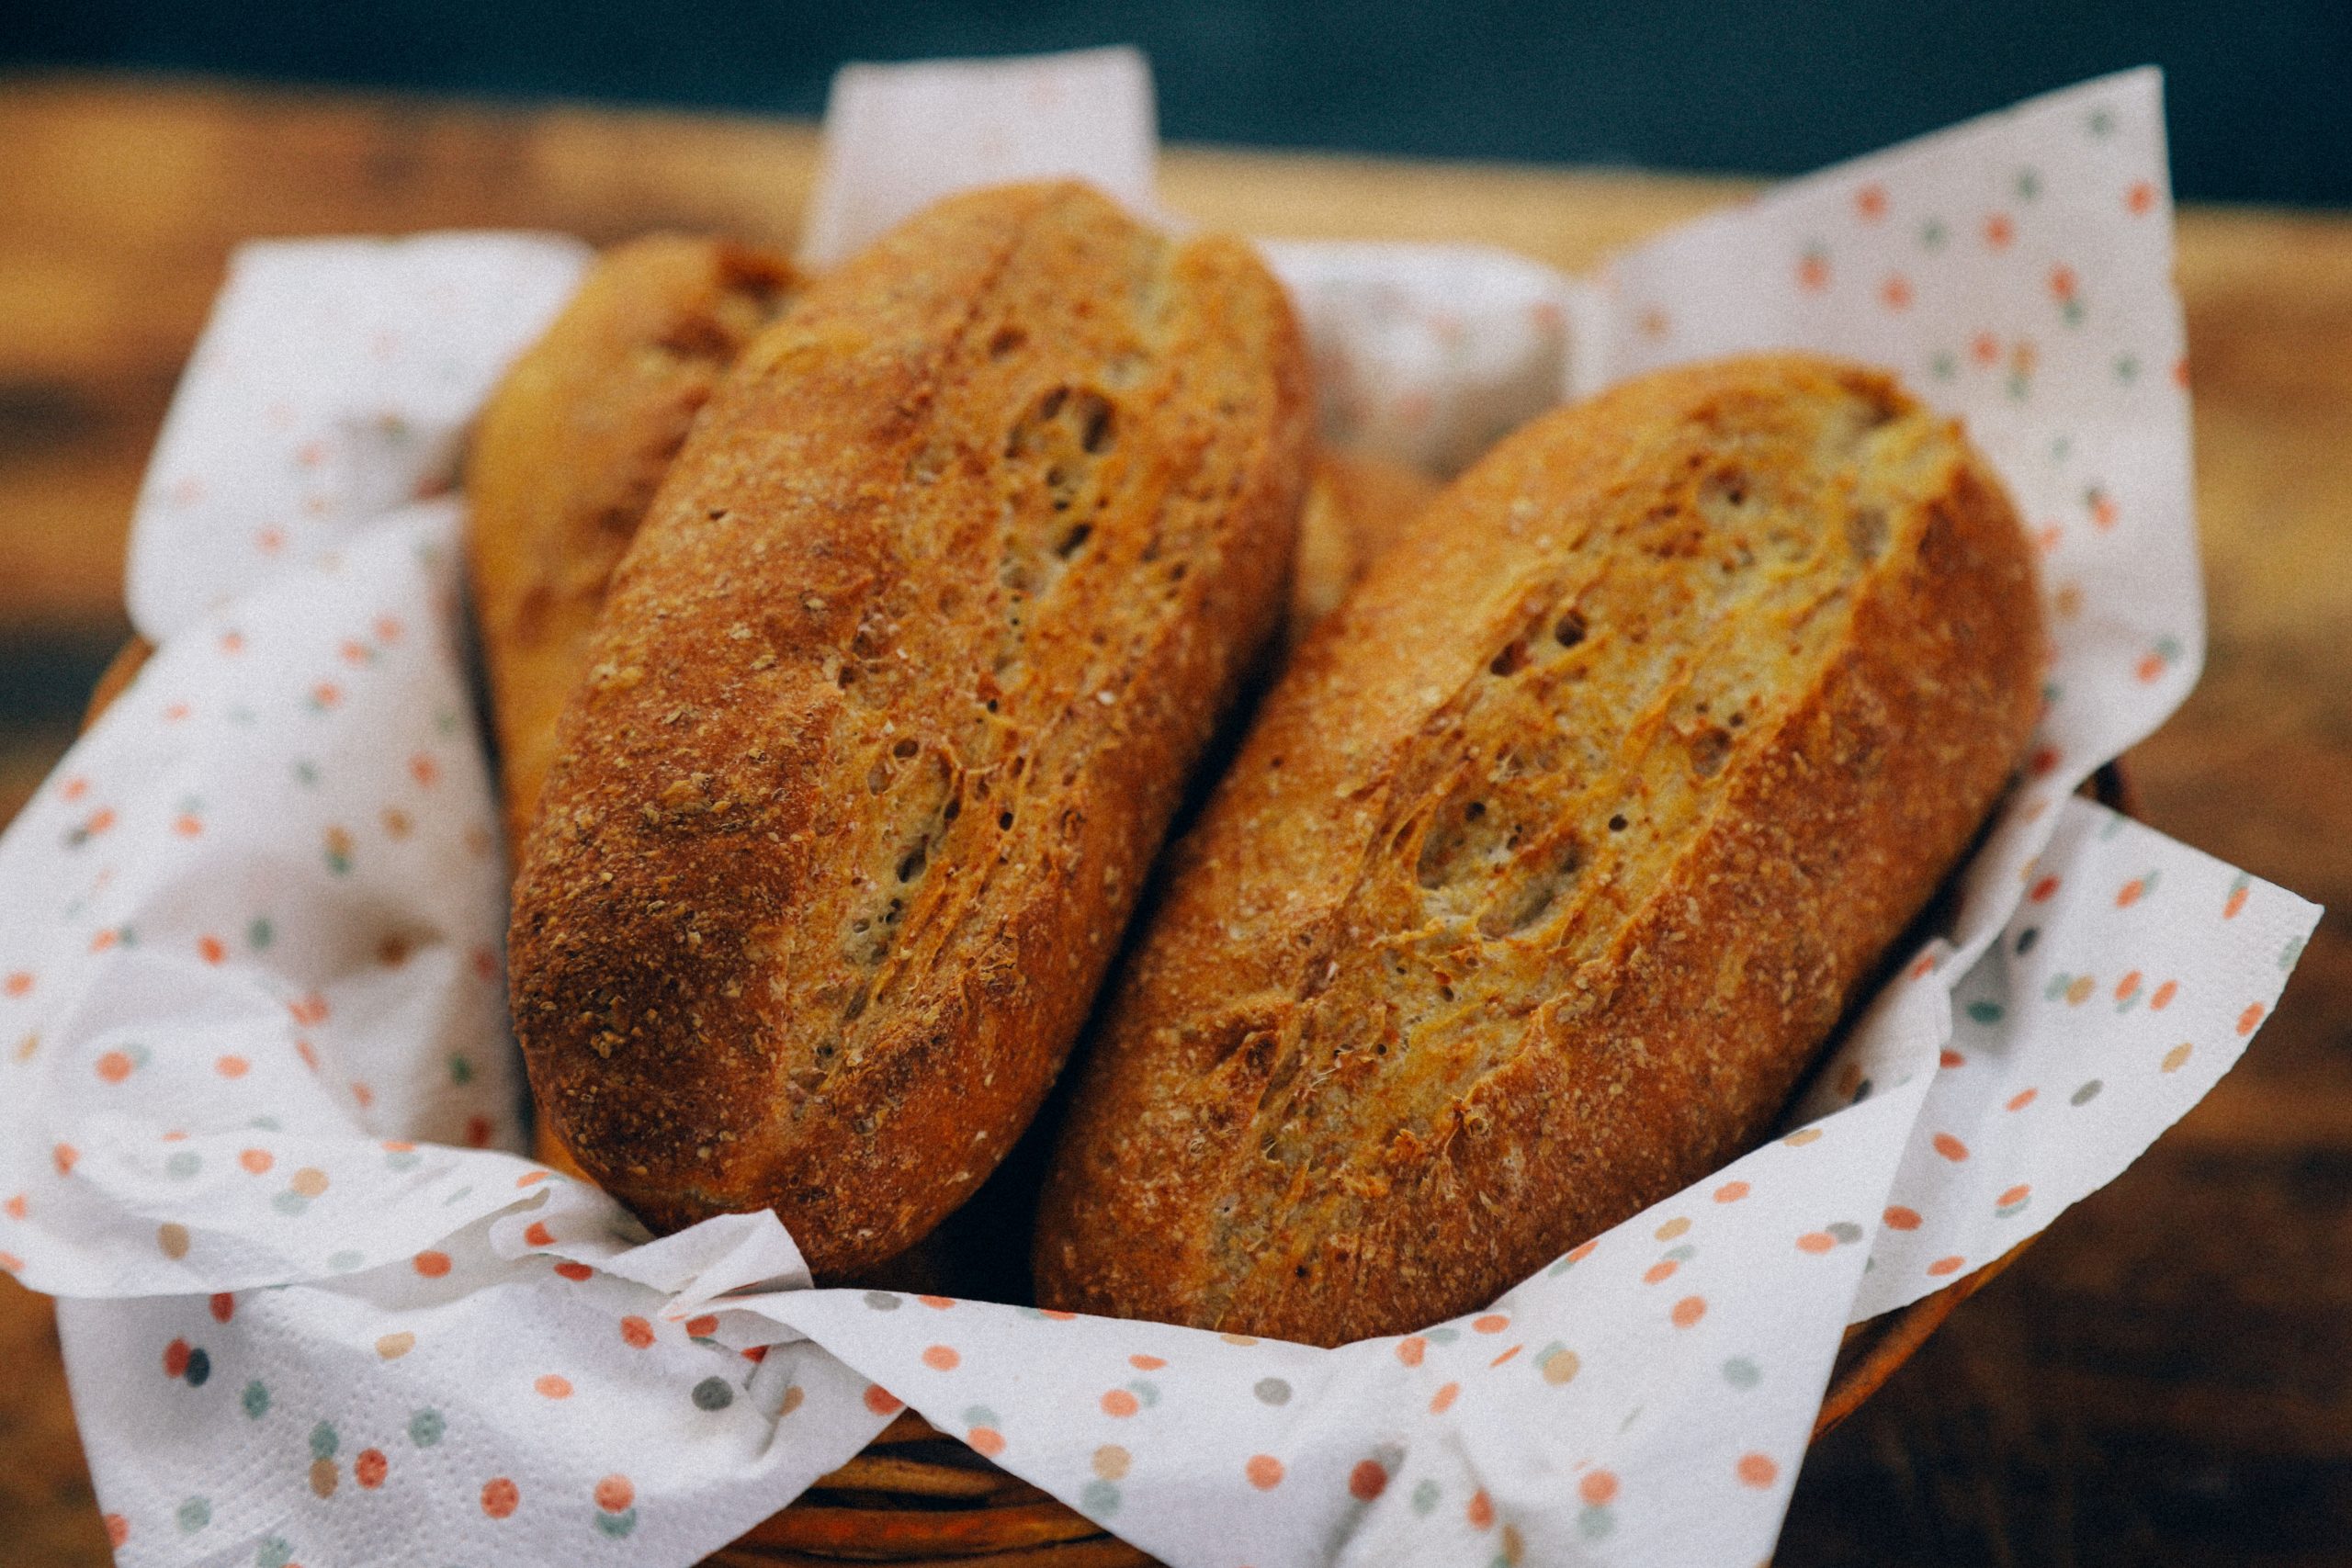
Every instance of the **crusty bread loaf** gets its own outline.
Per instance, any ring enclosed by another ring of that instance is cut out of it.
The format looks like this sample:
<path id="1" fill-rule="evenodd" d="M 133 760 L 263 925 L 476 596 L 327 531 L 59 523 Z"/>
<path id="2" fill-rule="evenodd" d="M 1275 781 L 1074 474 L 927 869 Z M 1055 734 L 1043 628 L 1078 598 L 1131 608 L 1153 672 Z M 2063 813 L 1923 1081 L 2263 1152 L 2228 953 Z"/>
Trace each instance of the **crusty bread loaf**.
<path id="1" fill-rule="evenodd" d="M 1871 969 L 1950 869 L 2015 763 L 2036 719 L 2041 641 L 2029 549 L 2001 487 L 1960 434 L 1874 371 L 1800 356 L 1768 356 L 1663 371 L 1533 423 L 1451 485 L 1292 662 L 1193 835 L 1083 1068 L 1045 1199 L 1035 1262 L 1044 1304 L 1329 1343 L 1414 1328 L 1485 1303 L 1566 1248 L 1699 1178 L 1760 1135 Z"/>
<path id="2" fill-rule="evenodd" d="M 797 280 L 785 258 L 717 240 L 657 234 L 621 245 L 602 255 L 544 336 L 512 367 L 480 418 L 468 464 L 469 566 L 501 755 L 502 789 L 510 848 L 521 844 L 552 758 L 559 713 L 585 668 L 586 649 L 609 578 L 702 405 L 741 348 L 781 308 Z"/>
<path id="3" fill-rule="evenodd" d="M 1437 486 L 1416 469 L 1386 458 L 1326 448 L 1317 452 L 1301 516 L 1284 642 L 1295 649 L 1313 625 L 1334 610 L 1376 556 L 1395 541 L 1437 491 Z"/>
<path id="4" fill-rule="evenodd" d="M 979 1184 L 1034 1112 L 1087 1010 L 1192 763 L 1246 666 L 1278 622 L 1309 446 L 1304 346 L 1280 287 L 1246 246 L 1218 238 L 1172 243 L 1076 185 L 1013 186 L 950 198 L 816 283 L 743 355 L 697 422 L 616 577 L 521 863 L 509 949 L 514 1018 L 539 1107 L 586 1170 L 658 1228 L 764 1205 L 783 1216 L 820 1278 L 838 1278 L 901 1251 Z"/>

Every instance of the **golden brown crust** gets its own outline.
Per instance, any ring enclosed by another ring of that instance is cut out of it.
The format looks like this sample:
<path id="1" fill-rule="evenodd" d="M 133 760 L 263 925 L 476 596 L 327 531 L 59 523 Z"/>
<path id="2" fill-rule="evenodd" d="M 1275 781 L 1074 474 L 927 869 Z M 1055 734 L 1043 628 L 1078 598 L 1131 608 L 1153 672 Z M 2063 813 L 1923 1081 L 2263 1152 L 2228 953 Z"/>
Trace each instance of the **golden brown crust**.
<path id="1" fill-rule="evenodd" d="M 600 257 L 544 336 L 510 368 L 479 421 L 468 466 L 469 567 L 498 739 L 509 846 L 520 848 L 552 760 L 560 709 L 586 666 L 586 649 L 610 577 L 701 407 L 743 345 L 780 310 L 798 279 L 784 257 L 713 239 L 655 234 L 616 247 Z"/>
<path id="2" fill-rule="evenodd" d="M 1439 491 L 1436 484 L 1414 468 L 1394 461 L 1363 454 L 1327 448 L 1317 451 L 1301 518 L 1284 643 L 1295 648 L 1312 626 L 1335 609 L 1376 557 L 1396 540 Z"/>
<path id="3" fill-rule="evenodd" d="M 816 284 L 745 354 L 702 416 L 617 575 L 522 865 L 511 937 L 514 1017 L 541 1111 L 595 1179 L 661 1228 L 727 1210 L 775 1207 L 820 1278 L 839 1278 L 900 1251 L 980 1183 L 1035 1110 L 1090 1003 L 1191 765 L 1280 610 L 1308 451 L 1304 348 L 1280 288 L 1249 250 L 1225 239 L 1170 243 L 1080 186 L 1012 186 L 943 202 Z"/>
<path id="4" fill-rule="evenodd" d="M 2019 755 L 2037 714 L 2041 640 L 2030 558 L 2010 505 L 1955 426 L 1921 410 L 1877 371 L 1782 355 L 1664 371 L 1534 423 L 1453 484 L 1299 652 L 1174 865 L 1168 895 L 1118 990 L 1076 1092 L 1041 1214 L 1035 1265 L 1044 1303 L 1327 1343 L 1414 1328 L 1485 1303 L 1566 1248 L 1703 1175 L 1761 1134 L 1861 980 L 1952 864 Z"/>

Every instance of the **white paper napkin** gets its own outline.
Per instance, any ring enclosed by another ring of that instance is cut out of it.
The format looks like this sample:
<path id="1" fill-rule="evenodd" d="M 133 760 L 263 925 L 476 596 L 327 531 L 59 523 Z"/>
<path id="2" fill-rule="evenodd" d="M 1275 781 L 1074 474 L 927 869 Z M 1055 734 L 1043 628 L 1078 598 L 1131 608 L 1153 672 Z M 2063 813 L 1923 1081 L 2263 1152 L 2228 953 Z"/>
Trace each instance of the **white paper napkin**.
<path id="1" fill-rule="evenodd" d="M 2283 985 L 2315 909 L 2066 792 L 2178 703 L 2201 649 L 2155 78 L 2107 79 L 1797 185 L 1644 248 L 1544 321 L 1550 276 L 1429 254 L 1282 247 L 1329 382 L 1361 389 L 1354 427 L 1427 458 L 1584 381 L 1737 345 L 1803 344 L 1877 358 L 1970 422 L 2041 536 L 2058 649 L 2036 765 L 1973 865 L 1952 943 L 1935 943 L 1879 998 L 1784 1136 L 1559 1260 L 1478 1314 L 1335 1351 L 895 1292 L 815 1290 L 773 1215 L 721 1219 L 655 1243 L 604 1195 L 518 1158 L 518 1078 L 498 980 L 503 898 L 492 801 L 458 655 L 455 501 L 431 499 L 465 419 L 578 276 L 578 246 L 508 236 L 255 246 L 243 254 L 176 403 L 138 516 L 130 597 L 162 650 L 0 841 L 0 1265 L 58 1295 L 78 1416 L 119 1558 L 128 1563 L 684 1563 L 734 1537 L 865 1444 L 902 1402 L 1156 1555 L 1185 1568 L 1431 1562 L 1753 1564 L 1770 1551 L 1844 1324 L 1930 1292 L 2006 1249 L 2120 1171 L 2233 1063 Z M 1051 64 L 923 68 L 992 115 L 1018 115 L 1003 84 L 1064 80 Z M 1371 406 L 1421 392 L 1421 419 Z M 828 167 L 859 167 L 844 135 Z"/>

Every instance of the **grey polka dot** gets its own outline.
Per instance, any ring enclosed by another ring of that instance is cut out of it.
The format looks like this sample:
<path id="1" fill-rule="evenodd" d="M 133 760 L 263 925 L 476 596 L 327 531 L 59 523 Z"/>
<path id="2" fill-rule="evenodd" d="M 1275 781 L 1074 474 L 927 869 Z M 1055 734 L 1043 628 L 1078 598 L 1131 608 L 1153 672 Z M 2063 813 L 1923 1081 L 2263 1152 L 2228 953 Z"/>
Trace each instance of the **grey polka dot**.
<path id="1" fill-rule="evenodd" d="M 703 1380 L 694 1386 L 691 1396 L 694 1405 L 705 1411 L 714 1412 L 727 1409 L 733 1402 L 734 1393 L 730 1385 L 723 1379 L 714 1376 Z"/>
<path id="2" fill-rule="evenodd" d="M 1089 1483 L 1080 1495 L 1080 1506 L 1081 1511 L 1091 1517 L 1099 1518 L 1114 1514 L 1120 1504 L 1120 1492 L 1117 1486 L 1107 1481 L 1097 1480 Z"/>
<path id="3" fill-rule="evenodd" d="M 1864 1234 L 1860 1226 L 1850 1222 L 1837 1222 L 1827 1225 L 1824 1228 L 1840 1245 L 1849 1245 L 1861 1241 Z"/>
<path id="4" fill-rule="evenodd" d="M 344 1249 L 332 1254 L 327 1261 L 331 1270 L 336 1272 L 347 1272 L 360 1268 L 366 1259 L 364 1254 L 356 1250 Z"/>
<path id="5" fill-rule="evenodd" d="M 1724 1362 L 1722 1370 L 1724 1380 L 1733 1387 L 1743 1390 L 1751 1389 L 1760 1382 L 1760 1371 L 1753 1361 L 1744 1357 L 1734 1357 Z"/>
<path id="6" fill-rule="evenodd" d="M 1269 1405 L 1279 1406 L 1286 1404 L 1292 1396 L 1293 1390 L 1287 1381 L 1270 1376 L 1256 1382 L 1252 1393 L 1260 1402 Z"/>
<path id="7" fill-rule="evenodd" d="M 201 1157 L 194 1152 L 184 1150 L 174 1153 L 168 1159 L 165 1167 L 166 1174 L 175 1179 L 185 1179 L 196 1176 L 201 1168 Z"/>
<path id="8" fill-rule="evenodd" d="M 872 1310 L 887 1312 L 898 1310 L 902 1303 L 899 1297 L 888 1292 L 869 1291 L 864 1294 L 864 1303 Z"/>
<path id="9" fill-rule="evenodd" d="M 1415 1487 L 1409 1502 L 1416 1515 L 1427 1516 L 1434 1509 L 1441 1498 L 1442 1489 L 1434 1480 L 1425 1479 Z"/>
<path id="10" fill-rule="evenodd" d="M 2070 1103 L 2078 1107 L 2086 1104 L 2098 1096 L 2103 1086 L 2100 1080 L 2093 1079 L 2087 1081 L 2076 1089 L 2070 1098 Z"/>

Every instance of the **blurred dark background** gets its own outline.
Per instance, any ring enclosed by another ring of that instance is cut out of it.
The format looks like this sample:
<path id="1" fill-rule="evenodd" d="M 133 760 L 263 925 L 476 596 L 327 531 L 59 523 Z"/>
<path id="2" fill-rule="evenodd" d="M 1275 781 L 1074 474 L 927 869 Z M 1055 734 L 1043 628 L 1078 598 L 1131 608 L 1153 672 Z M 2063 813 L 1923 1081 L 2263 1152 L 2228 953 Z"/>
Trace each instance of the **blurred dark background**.
<path id="1" fill-rule="evenodd" d="M 2189 198 L 2343 205 L 2352 198 L 2352 0 L 2229 6 L 2188 0 L 2055 6 L 2038 0 L 1897 6 L 1819 3 L 1538 4 L 1514 0 L 1437 6 L 1396 0 L 1194 0 L 1191 3 L 919 0 L 880 7 L 788 0 L 668 0 L 658 6 L 598 0 L 78 0 L 41 6 L 17 0 L 0 15 L 0 67 L 103 66 L 508 96 L 648 101 L 817 115 L 832 70 L 848 60 L 1022 52 L 1114 42 L 1141 45 L 1156 65 L 1165 134 L 1176 139 L 1411 154 L 1767 173 L 1798 172 L 2095 74 L 2154 62 L 2167 72 L 2176 188 Z"/>

